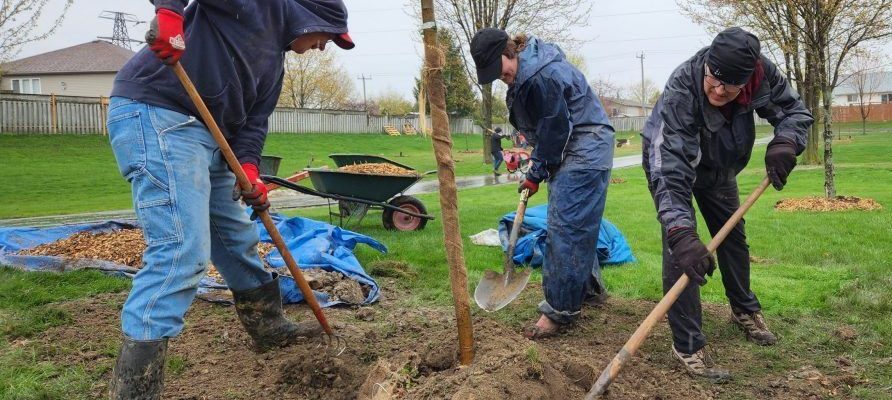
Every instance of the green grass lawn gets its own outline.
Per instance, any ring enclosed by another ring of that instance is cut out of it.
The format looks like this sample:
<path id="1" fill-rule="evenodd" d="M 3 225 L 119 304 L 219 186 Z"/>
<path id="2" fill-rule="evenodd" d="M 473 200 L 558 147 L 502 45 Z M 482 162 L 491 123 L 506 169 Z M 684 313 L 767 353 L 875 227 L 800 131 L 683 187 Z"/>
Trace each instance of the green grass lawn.
<path id="1" fill-rule="evenodd" d="M 128 209 L 132 207 L 129 186 L 119 174 L 107 137 L 100 135 L 0 135 L 0 159 L 4 168 L 0 168 L 0 180 L 17 183 L 21 189 L 0 193 L 0 219 Z M 279 172 L 279 176 L 287 176 L 306 167 L 335 166 L 327 156 L 332 153 L 364 153 L 381 155 L 423 171 L 436 170 L 430 138 L 405 136 L 394 137 L 371 134 L 294 134 L 274 133 L 269 136 L 263 153 L 283 157 Z M 491 164 L 483 164 L 482 140 L 480 135 L 457 135 L 453 138 L 456 175 L 462 176 L 491 174 Z M 633 145 L 617 149 L 617 156 L 640 152 L 640 141 L 633 138 Z M 623 132 L 616 137 L 637 137 L 637 133 Z"/>
<path id="2" fill-rule="evenodd" d="M 865 136 L 857 135 L 836 145 L 838 194 L 875 198 L 886 208 L 873 212 L 793 213 L 774 211 L 773 206 L 779 199 L 823 194 L 823 168 L 799 166 L 782 192 L 769 189 L 747 215 L 747 232 L 752 254 L 766 261 L 753 264 L 752 284 L 781 343 L 775 347 L 752 350 L 769 363 L 771 371 L 786 371 L 806 365 L 833 370 L 838 356 L 851 358 L 860 378 L 869 382 L 855 387 L 854 398 L 889 398 L 892 394 L 892 289 L 892 241 L 892 184 L 892 132 L 879 133 L 889 126 L 881 125 Z M 34 348 L 18 344 L 50 326 L 68 323 L 68 317 L 52 303 L 126 288 L 128 282 L 89 272 L 58 274 L 29 274 L 0 269 L 0 399 L 67 397 L 99 377 L 85 370 L 61 368 L 51 362 L 39 361 Z M 655 300 L 661 297 L 659 228 L 640 167 L 614 171 L 613 176 L 627 179 L 626 183 L 610 185 L 605 216 L 620 228 L 633 248 L 639 263 L 606 269 L 604 277 L 614 297 Z M 439 217 L 420 232 L 390 232 L 382 228 L 379 213 L 370 213 L 362 223 L 351 228 L 384 242 L 391 251 L 384 255 L 360 246 L 356 254 L 365 266 L 380 260 L 397 260 L 409 263 L 416 274 L 400 282 L 413 290 L 411 300 L 419 304 L 448 306 L 451 302 L 439 214 L 439 199 L 436 194 L 420 195 L 430 213 Z M 461 234 L 472 288 L 487 269 L 501 268 L 501 253 L 496 249 L 471 245 L 468 236 L 496 225 L 500 216 L 516 208 L 517 196 L 514 184 L 460 191 Z M 107 149 L 102 137 L 63 136 L 65 143 L 42 151 L 53 162 L 27 163 L 27 156 L 14 161 L 33 176 L 44 174 L 48 180 L 61 169 L 84 185 L 93 180 L 72 171 L 70 158 L 90 160 L 90 174 L 108 168 L 101 165 L 112 162 L 109 150 L 102 160 L 95 148 Z M 756 148 L 749 168 L 739 175 L 742 198 L 762 179 L 764 148 Z M 289 143 L 309 136 L 273 135 L 269 153 L 296 159 L 312 152 L 287 151 Z M 52 146 L 54 137 L 0 137 L 0 154 L 17 154 L 8 150 L 7 144 Z M 705 302 L 726 304 L 718 273 L 702 291 Z M 27 207 L 61 207 L 58 193 L 47 192 L 29 201 Z M 7 191 L 0 205 L 0 215 L 11 215 L 22 198 Z M 419 143 L 412 163 L 425 170 L 423 151 L 430 151 L 422 138 L 396 138 Z M 490 317 L 514 323 L 530 313 L 509 308 Z M 839 326 L 850 326 L 858 335 L 852 342 L 841 341 L 833 334 Z M 301 209 L 289 213 L 326 220 L 328 208 Z M 707 335 L 718 336 L 734 328 L 724 323 L 705 326 Z M 76 185 L 71 185 L 86 206 L 97 202 Z M 114 171 L 108 173 L 109 190 L 123 184 Z M 531 199 L 531 206 L 545 202 L 544 190 Z M 21 177 L 3 169 L 7 181 L 22 182 Z M 293 161 L 282 168 L 298 168 L 306 161 Z M 360 146 L 342 151 L 362 151 Z M 127 204 L 102 209 L 127 208 Z M 40 169 L 41 164 L 57 165 Z M 395 150 L 379 150 L 386 155 Z M 464 174 L 479 173 L 465 169 Z"/>

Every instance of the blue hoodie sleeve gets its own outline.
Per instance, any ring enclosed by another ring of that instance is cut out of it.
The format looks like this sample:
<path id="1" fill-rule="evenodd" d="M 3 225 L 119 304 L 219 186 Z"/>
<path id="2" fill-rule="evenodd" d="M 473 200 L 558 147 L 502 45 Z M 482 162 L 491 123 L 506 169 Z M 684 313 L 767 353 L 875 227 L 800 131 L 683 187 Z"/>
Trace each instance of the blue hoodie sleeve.
<path id="1" fill-rule="evenodd" d="M 527 175 L 528 180 L 539 183 L 548 176 L 548 169 L 559 166 L 563 158 L 563 153 L 572 131 L 572 124 L 565 94 L 567 87 L 563 82 L 549 75 L 537 74 L 528 84 L 526 111 L 532 121 L 536 121 L 536 132 L 537 142 L 531 155 L 532 165 Z"/>
<path id="2" fill-rule="evenodd" d="M 235 155 L 238 159 L 240 164 L 249 163 L 259 166 L 263 148 L 268 131 L 268 121 L 269 117 L 274 111 L 279 99 L 283 84 L 284 70 L 279 75 L 278 79 L 276 84 L 272 85 L 270 89 L 266 91 L 262 99 L 255 103 L 248 113 L 245 125 L 231 140 L 230 144 Z"/>

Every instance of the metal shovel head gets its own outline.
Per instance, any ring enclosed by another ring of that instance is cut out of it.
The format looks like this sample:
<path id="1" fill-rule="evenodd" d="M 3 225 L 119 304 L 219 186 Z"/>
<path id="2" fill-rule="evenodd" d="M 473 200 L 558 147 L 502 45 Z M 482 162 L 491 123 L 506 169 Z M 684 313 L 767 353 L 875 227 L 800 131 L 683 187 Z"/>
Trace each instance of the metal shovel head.
<path id="1" fill-rule="evenodd" d="M 486 271 L 483 277 L 475 290 L 474 298 L 478 306 L 484 310 L 490 312 L 496 311 L 504 307 L 518 297 L 528 283 L 532 270 L 528 267 L 520 271 L 516 271 L 511 268 L 502 273 L 490 270 Z"/>

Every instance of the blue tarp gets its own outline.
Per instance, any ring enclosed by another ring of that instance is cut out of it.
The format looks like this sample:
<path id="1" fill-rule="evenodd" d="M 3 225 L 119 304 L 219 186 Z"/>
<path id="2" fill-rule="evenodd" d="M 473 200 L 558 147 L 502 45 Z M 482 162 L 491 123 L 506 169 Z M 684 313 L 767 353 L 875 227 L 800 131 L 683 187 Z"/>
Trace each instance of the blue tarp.
<path id="1" fill-rule="evenodd" d="M 273 218 L 288 247 L 301 269 L 320 268 L 329 271 L 341 272 L 349 278 L 371 288 L 363 304 L 371 303 L 379 299 L 379 287 L 376 281 L 366 273 L 352 252 L 357 244 L 366 244 L 379 251 L 386 252 L 387 248 L 379 242 L 367 236 L 324 223 L 299 217 L 287 218 L 273 213 Z M 79 259 L 64 259 L 60 257 L 15 255 L 18 251 L 61 240 L 79 232 L 108 233 L 123 229 L 139 228 L 133 221 L 110 221 L 101 223 L 66 225 L 46 228 L 18 227 L 0 228 L 0 264 L 30 271 L 63 271 L 87 268 L 98 269 L 109 273 L 131 277 L 137 272 L 136 268 L 107 261 Z M 303 297 L 292 278 L 282 275 L 280 282 L 284 303 L 294 303 L 303 301 Z M 199 293 L 206 293 L 210 290 L 227 288 L 224 283 L 205 276 L 199 285 Z M 285 263 L 277 249 L 266 256 L 267 263 L 273 268 L 285 268 Z M 330 299 L 325 293 L 315 292 L 321 306 L 326 307 L 342 303 Z M 271 242 L 269 235 L 258 219 L 257 226 L 262 242 Z"/>
<path id="2" fill-rule="evenodd" d="M 547 234 L 547 204 L 526 209 L 526 210 L 513 257 L 515 263 L 519 265 L 528 265 L 537 267 L 543 264 Z M 625 238 L 616 226 L 609 222 L 605 217 L 601 221 L 597 245 L 598 259 L 601 266 L 635 262 L 636 260 Z M 508 238 L 515 216 L 516 212 L 511 212 L 502 217 L 499 223 L 499 236 L 502 243 L 503 251 L 507 251 Z"/>

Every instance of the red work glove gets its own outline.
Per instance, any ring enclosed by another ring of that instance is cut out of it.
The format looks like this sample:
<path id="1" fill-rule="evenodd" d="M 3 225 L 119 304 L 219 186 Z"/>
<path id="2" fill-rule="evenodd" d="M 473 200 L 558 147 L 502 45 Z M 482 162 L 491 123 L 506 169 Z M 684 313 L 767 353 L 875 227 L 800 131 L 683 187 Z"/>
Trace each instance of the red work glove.
<path id="1" fill-rule="evenodd" d="M 250 205 L 254 210 L 251 217 L 252 220 L 256 219 L 256 215 L 260 212 L 267 210 L 270 206 L 268 199 L 268 189 L 260 178 L 258 167 L 251 163 L 243 163 L 241 166 L 247 176 L 249 181 L 253 185 L 251 191 L 245 191 L 241 190 L 237 182 L 233 192 L 233 200 L 237 201 L 240 197 L 247 205 Z"/>
<path id="2" fill-rule="evenodd" d="M 524 189 L 528 189 L 529 191 L 528 197 L 532 197 L 538 190 L 539 186 L 539 183 L 530 180 L 524 177 L 520 182 L 518 189 L 518 193 L 522 193 Z"/>
<path id="3" fill-rule="evenodd" d="M 175 12 L 170 10 L 161 8 L 157 10 L 156 16 L 150 25 L 150 29 L 146 34 L 146 40 L 150 48 L 163 63 L 170 65 L 175 64 L 181 57 L 185 49 L 185 43 L 183 29 L 183 17 Z"/>

